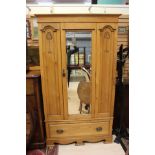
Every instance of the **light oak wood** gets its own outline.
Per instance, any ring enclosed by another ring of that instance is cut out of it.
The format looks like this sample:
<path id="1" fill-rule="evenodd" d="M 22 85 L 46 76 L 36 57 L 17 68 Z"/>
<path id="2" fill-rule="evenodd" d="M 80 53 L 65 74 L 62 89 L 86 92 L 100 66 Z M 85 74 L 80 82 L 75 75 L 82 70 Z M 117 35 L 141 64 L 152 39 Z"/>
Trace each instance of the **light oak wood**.
<path id="1" fill-rule="evenodd" d="M 60 24 L 58 23 L 51 24 L 47 23 L 48 24 L 44 24 L 39 27 L 41 32 L 42 32 L 40 35 L 40 40 L 42 40 L 42 42 L 40 42 L 40 52 L 41 72 L 43 84 L 43 96 L 45 107 L 45 115 L 47 119 L 63 119 L 63 109 L 62 90 L 62 85 L 61 66 L 61 62 L 60 43 Z"/>
<path id="2" fill-rule="evenodd" d="M 67 65 L 65 64 L 67 64 L 66 49 L 66 33 L 62 28 L 63 27 L 61 23 L 61 50 L 63 56 L 62 63 L 62 69 L 61 73 L 64 69 L 66 75 L 67 69 Z M 63 95 L 64 111 L 64 119 L 68 119 L 68 102 L 67 104 L 68 100 L 68 96 L 67 85 L 67 80 L 66 76 L 63 76 L 63 80 L 62 78 L 63 84 L 62 82 L 63 86 L 62 84 L 63 88 Z"/>
<path id="3" fill-rule="evenodd" d="M 74 27 L 74 31 L 77 30 L 95 30 L 96 28 L 96 23 L 81 23 L 83 24 L 77 23 L 62 23 L 62 25 L 61 25 L 63 30 L 73 30 Z"/>
<path id="4" fill-rule="evenodd" d="M 106 137 L 104 142 L 103 140 L 104 145 L 105 144 L 113 143 L 112 142 L 112 136 L 108 137 Z"/>
<path id="5" fill-rule="evenodd" d="M 54 138 L 71 137 L 82 136 L 95 135 L 93 136 L 98 135 L 108 135 L 109 133 L 109 123 L 107 122 L 103 122 L 105 123 L 86 123 L 70 124 L 65 124 L 53 125 L 49 124 L 48 126 L 49 130 L 48 128 L 50 134 L 49 136 L 50 138 Z"/>
<path id="6" fill-rule="evenodd" d="M 47 121 L 45 119 L 46 124 L 51 123 L 51 122 L 55 124 L 67 124 L 78 123 L 76 124 L 81 123 L 89 123 L 87 122 L 91 123 L 89 122 L 93 123 L 96 123 L 96 121 L 99 123 L 105 122 L 113 120 L 113 117 L 107 117 L 99 118 L 95 117 L 97 118 L 93 118 L 92 119 L 91 114 L 87 115 L 85 113 L 85 116 L 78 114 L 79 115 L 73 114 L 75 115 L 69 115 L 69 119 L 59 120 L 55 120 L 49 121 L 51 120 Z M 75 116 L 77 117 L 74 117 Z"/>
<path id="7" fill-rule="evenodd" d="M 118 16 L 119 18 L 120 14 L 49 14 L 51 15 L 47 14 L 36 14 L 36 17 L 38 17 L 38 23 L 56 22 L 63 23 L 70 23 L 68 22 L 77 23 L 90 23 L 88 22 L 95 23 L 101 23 L 105 22 L 116 23 L 118 22 Z"/>
<path id="8" fill-rule="evenodd" d="M 40 65 L 42 80 L 42 86 L 44 103 L 45 121 L 46 125 L 47 145 L 51 145 L 55 143 L 65 144 L 75 142 L 79 145 L 85 141 L 92 142 L 96 142 L 105 140 L 107 143 L 112 141 L 113 108 L 114 108 L 115 81 L 116 75 L 116 65 L 117 43 L 118 19 L 119 15 L 109 15 L 73 14 L 67 15 L 55 14 L 50 15 L 36 15 L 38 19 L 39 29 L 39 33 Z M 67 80 L 66 75 L 67 71 L 66 52 L 66 31 L 87 31 L 91 32 L 92 36 L 91 40 L 92 44 L 92 49 L 91 66 L 92 70 L 91 79 L 91 109 L 90 114 L 74 115 L 73 113 L 72 115 L 68 114 L 68 103 Z M 61 74 L 64 72 L 64 76 Z"/>
<path id="9" fill-rule="evenodd" d="M 77 136 L 79 137 L 74 137 L 70 138 L 72 137 L 67 138 L 69 137 L 64 137 L 63 139 L 63 137 L 60 139 L 61 138 L 57 139 L 47 139 L 46 144 L 49 145 L 54 145 L 55 143 L 64 144 L 69 144 L 74 142 L 79 143 L 86 142 L 90 142 L 94 143 L 95 142 L 99 142 L 103 141 L 105 144 L 112 143 L 112 135 L 108 136 L 99 135 L 98 137 L 98 135 L 96 136 L 90 135 L 92 136 L 85 136 L 84 140 L 82 135 L 82 137 Z"/>
<path id="10" fill-rule="evenodd" d="M 71 30 L 76 31 L 76 30 L 85 31 L 91 32 L 92 36 L 92 51 L 95 51 L 96 49 L 96 24 L 92 23 L 74 23 L 62 23 L 61 26 L 61 46 L 63 58 L 62 61 L 62 69 L 66 71 L 64 72 L 67 72 L 66 63 L 67 58 L 66 57 L 66 32 Z M 67 81 L 66 77 L 63 77 L 63 84 L 64 102 L 64 115 L 65 119 L 67 119 L 69 118 L 68 113 L 68 96 L 67 85 Z M 91 101 L 90 103 L 95 103 L 95 83 L 91 83 L 91 92 L 94 92 L 92 93 L 91 94 Z M 95 61 L 91 61 L 92 63 L 92 77 L 91 81 L 95 81 Z M 93 118 L 94 116 L 94 104 L 92 104 L 91 110 L 92 116 Z M 92 60 L 95 60 L 95 54 L 96 53 L 92 52 Z"/>
<path id="11" fill-rule="evenodd" d="M 112 73 L 115 71 L 114 61 L 116 66 L 116 59 L 114 59 L 114 53 L 116 53 L 116 45 L 117 41 L 115 37 L 117 26 L 118 25 L 114 24 L 107 23 L 105 24 L 97 24 L 97 40 L 98 40 L 97 44 L 97 48 L 98 52 L 97 53 L 97 57 L 96 76 L 96 104 L 96 117 L 99 117 L 112 116 L 112 114 L 110 111 L 110 110 L 113 106 L 112 102 L 111 104 L 111 99 L 112 101 L 114 100 L 114 96 L 112 94 L 113 90 L 113 85 L 115 85 L 115 74 Z"/>

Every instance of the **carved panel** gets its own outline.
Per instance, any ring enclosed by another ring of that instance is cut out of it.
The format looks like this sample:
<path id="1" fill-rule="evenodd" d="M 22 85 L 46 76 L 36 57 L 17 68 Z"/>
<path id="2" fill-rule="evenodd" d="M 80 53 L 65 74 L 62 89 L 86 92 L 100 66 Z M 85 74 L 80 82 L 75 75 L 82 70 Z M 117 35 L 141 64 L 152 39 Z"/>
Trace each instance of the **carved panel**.
<path id="1" fill-rule="evenodd" d="M 110 35 L 108 31 L 106 33 L 105 31 L 104 38 L 106 39 L 110 39 Z"/>
<path id="2" fill-rule="evenodd" d="M 46 37 L 47 40 L 52 40 L 52 36 L 50 32 L 47 32 Z"/>
<path id="3" fill-rule="evenodd" d="M 110 26 L 108 25 L 100 29 L 99 30 L 100 46 L 100 50 L 99 57 L 98 57 L 100 64 L 97 66 L 99 67 L 98 72 L 99 87 L 98 100 L 98 113 L 101 113 L 107 116 L 109 116 L 110 112 L 111 93 L 112 85 L 112 69 L 113 53 L 114 39 L 113 35 L 114 33 L 114 29 Z"/>
<path id="4" fill-rule="evenodd" d="M 116 31 L 115 30 L 111 25 L 107 25 L 105 26 L 100 28 L 101 31 L 108 30 L 108 29 L 112 32 Z"/>
<path id="5" fill-rule="evenodd" d="M 41 29 L 42 32 L 44 32 L 49 29 L 50 29 L 55 32 L 56 32 L 57 28 L 54 27 L 50 25 L 44 25 L 46 26 L 43 25 Z"/>
<path id="6" fill-rule="evenodd" d="M 47 51 L 49 54 L 52 53 L 53 47 L 53 40 L 52 39 L 54 34 L 53 33 L 51 30 L 48 30 L 46 33 L 46 41 L 47 39 L 46 43 L 46 47 Z"/>
<path id="7" fill-rule="evenodd" d="M 41 31 L 43 32 L 45 36 L 45 41 L 46 39 L 45 44 L 46 53 L 47 51 L 50 55 L 51 54 L 53 50 L 53 46 L 55 38 L 54 39 L 54 34 L 57 30 L 58 29 L 50 25 L 42 25 Z"/>
<path id="8" fill-rule="evenodd" d="M 62 114 L 63 112 L 61 106 L 62 108 L 62 99 L 59 98 L 63 95 L 61 93 L 62 91 L 60 85 L 60 78 L 61 66 L 58 64 L 61 64 L 61 58 L 59 49 L 60 45 L 60 31 L 52 26 L 50 25 L 45 25 L 43 24 L 41 29 L 42 35 L 42 49 L 41 51 L 43 56 L 42 59 L 43 63 L 42 64 L 42 69 L 44 73 L 44 78 L 46 94 L 46 111 L 47 117 L 48 119 L 55 118 L 53 119 L 58 119 L 62 118 Z"/>

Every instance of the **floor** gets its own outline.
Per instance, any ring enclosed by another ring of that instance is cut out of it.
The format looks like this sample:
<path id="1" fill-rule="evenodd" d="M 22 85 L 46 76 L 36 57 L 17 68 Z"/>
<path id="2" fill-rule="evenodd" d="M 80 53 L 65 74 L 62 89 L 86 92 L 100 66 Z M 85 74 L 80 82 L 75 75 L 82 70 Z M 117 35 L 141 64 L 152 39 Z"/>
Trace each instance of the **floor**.
<path id="1" fill-rule="evenodd" d="M 26 155 L 125 155 L 125 153 L 121 145 L 122 144 L 113 143 L 115 142 L 108 144 L 104 144 L 103 142 L 100 142 L 96 143 L 84 143 L 84 145 L 76 146 L 75 143 L 66 145 L 55 145 L 54 147 L 47 149 L 48 148 L 43 149 L 39 149 L 31 150 L 27 151 Z M 113 136 L 113 141 L 115 138 L 115 136 Z"/>
<path id="2" fill-rule="evenodd" d="M 80 101 L 77 93 L 77 89 L 79 82 L 71 82 L 69 83 L 68 92 L 68 110 L 69 114 L 79 114 L 80 112 L 79 111 Z"/>
<path id="3" fill-rule="evenodd" d="M 79 82 L 71 82 L 69 83 L 68 92 L 68 113 L 71 114 L 80 114 L 79 107 L 80 106 L 80 102 L 77 92 L 77 90 Z M 81 114 L 86 114 L 89 112 L 84 108 L 85 106 L 85 104 L 82 104 L 82 112 Z"/>
<path id="4" fill-rule="evenodd" d="M 85 145 L 77 146 L 74 145 L 76 144 L 63 145 L 59 145 L 58 155 L 125 155 L 125 153 L 121 145 L 113 142 L 114 143 L 108 144 L 104 144 L 103 142 L 99 142 L 97 143 L 85 143 Z M 115 137 L 114 135 L 113 140 Z"/>

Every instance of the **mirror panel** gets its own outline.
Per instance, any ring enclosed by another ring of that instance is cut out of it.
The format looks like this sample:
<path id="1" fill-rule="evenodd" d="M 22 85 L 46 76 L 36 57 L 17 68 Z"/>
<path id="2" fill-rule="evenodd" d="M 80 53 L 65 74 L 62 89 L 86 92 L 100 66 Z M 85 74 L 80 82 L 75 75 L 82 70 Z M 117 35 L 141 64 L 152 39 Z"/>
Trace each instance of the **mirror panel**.
<path id="1" fill-rule="evenodd" d="M 66 32 L 66 47 L 67 67 L 67 77 L 68 105 L 68 113 L 71 114 L 89 114 L 91 111 L 91 61 L 91 53 L 92 35 L 90 31 L 83 31 L 79 30 L 81 31 L 70 31 Z"/>

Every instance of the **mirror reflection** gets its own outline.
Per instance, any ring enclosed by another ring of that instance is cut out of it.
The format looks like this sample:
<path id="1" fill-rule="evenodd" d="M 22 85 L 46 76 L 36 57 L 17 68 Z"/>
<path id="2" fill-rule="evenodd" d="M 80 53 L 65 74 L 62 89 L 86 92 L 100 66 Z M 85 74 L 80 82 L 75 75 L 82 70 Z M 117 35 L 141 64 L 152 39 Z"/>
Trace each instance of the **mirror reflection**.
<path id="1" fill-rule="evenodd" d="M 87 31 L 78 31 L 74 32 L 72 31 L 70 32 L 66 32 L 66 44 L 67 64 L 67 69 L 68 95 L 68 110 L 69 114 L 89 114 L 91 110 L 91 61 L 91 32 Z"/>

